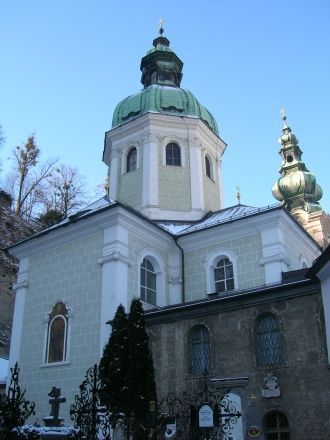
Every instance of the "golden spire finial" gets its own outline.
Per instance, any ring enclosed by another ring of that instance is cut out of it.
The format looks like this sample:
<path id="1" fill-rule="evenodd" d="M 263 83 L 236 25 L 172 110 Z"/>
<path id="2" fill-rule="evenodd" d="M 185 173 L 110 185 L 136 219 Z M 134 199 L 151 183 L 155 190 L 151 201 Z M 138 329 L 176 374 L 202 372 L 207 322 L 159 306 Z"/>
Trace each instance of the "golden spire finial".
<path id="1" fill-rule="evenodd" d="M 165 20 L 161 18 L 159 21 L 158 26 L 158 31 L 161 36 L 164 32 L 164 30 L 163 26 L 165 22 Z"/>
<path id="2" fill-rule="evenodd" d="M 237 193 L 236 195 L 238 202 L 239 206 L 240 204 L 241 196 L 240 191 L 240 187 L 238 186 L 236 186 Z"/>

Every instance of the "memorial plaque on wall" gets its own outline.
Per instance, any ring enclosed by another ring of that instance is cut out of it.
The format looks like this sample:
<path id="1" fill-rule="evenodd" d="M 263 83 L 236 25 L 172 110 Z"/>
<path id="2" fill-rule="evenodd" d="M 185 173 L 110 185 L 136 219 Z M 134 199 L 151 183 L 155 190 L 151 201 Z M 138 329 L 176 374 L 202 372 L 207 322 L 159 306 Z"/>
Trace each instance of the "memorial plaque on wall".
<path id="1" fill-rule="evenodd" d="M 213 419 L 213 410 L 209 404 L 204 404 L 200 407 L 199 412 L 199 427 L 202 428 L 211 428 L 214 426 Z"/>

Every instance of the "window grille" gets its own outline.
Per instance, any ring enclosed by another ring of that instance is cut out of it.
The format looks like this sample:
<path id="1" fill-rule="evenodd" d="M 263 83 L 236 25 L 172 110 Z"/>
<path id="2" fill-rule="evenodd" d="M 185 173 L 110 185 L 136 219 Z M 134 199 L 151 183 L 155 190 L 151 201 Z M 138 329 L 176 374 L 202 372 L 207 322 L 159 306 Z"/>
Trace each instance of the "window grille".
<path id="1" fill-rule="evenodd" d="M 52 363 L 61 362 L 66 359 L 67 331 L 67 322 L 68 312 L 65 306 L 61 301 L 54 306 L 52 311 L 49 315 L 48 329 L 47 338 L 47 346 L 46 363 Z"/>
<path id="2" fill-rule="evenodd" d="M 192 373 L 196 374 L 201 373 L 210 368 L 210 337 L 208 329 L 204 325 L 200 325 L 193 328 L 190 333 L 190 350 L 191 362 L 190 369 Z"/>
<path id="3" fill-rule="evenodd" d="M 129 152 L 127 156 L 127 170 L 125 171 L 130 172 L 136 170 L 137 166 L 137 151 L 135 147 L 129 151 Z"/>
<path id="4" fill-rule="evenodd" d="M 214 271 L 215 289 L 216 293 L 220 293 L 234 289 L 234 282 L 233 265 L 231 261 L 227 258 L 223 258 L 219 260 Z"/>
<path id="5" fill-rule="evenodd" d="M 146 302 L 153 305 L 156 305 L 156 275 L 152 263 L 146 258 L 144 258 L 142 263 L 140 267 L 140 285 L 141 293 L 140 291 L 142 301 Z"/>
<path id="6" fill-rule="evenodd" d="M 283 412 L 274 410 L 266 413 L 264 417 L 263 421 L 265 436 L 265 440 L 290 440 L 290 436 L 289 425 L 287 418 Z"/>
<path id="7" fill-rule="evenodd" d="M 178 145 L 174 143 L 169 143 L 166 147 L 166 165 L 175 166 L 181 166 L 181 160 L 180 149 Z"/>
<path id="8" fill-rule="evenodd" d="M 256 341 L 257 353 L 257 361 L 258 365 L 269 365 L 278 364 L 282 362 L 282 352 L 281 335 L 280 330 L 279 323 L 276 317 L 272 314 L 268 314 L 261 317 L 258 322 L 257 327 Z"/>
<path id="9" fill-rule="evenodd" d="M 205 169 L 206 175 L 210 178 L 212 178 L 211 169 L 211 165 L 210 160 L 206 155 L 205 158 Z"/>

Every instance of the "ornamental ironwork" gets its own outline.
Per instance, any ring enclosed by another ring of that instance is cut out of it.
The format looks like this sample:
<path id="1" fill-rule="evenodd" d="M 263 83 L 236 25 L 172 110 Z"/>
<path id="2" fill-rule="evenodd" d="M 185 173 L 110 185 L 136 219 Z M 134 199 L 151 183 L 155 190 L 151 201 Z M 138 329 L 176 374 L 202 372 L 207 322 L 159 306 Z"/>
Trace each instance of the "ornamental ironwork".
<path id="1" fill-rule="evenodd" d="M 35 403 L 25 399 L 25 394 L 26 390 L 22 391 L 19 382 L 19 369 L 17 361 L 13 369 L 11 367 L 11 378 L 9 387 L 6 395 L 0 396 L 0 439 L 8 439 L 13 428 L 24 425 L 26 419 L 35 413 Z"/>
<path id="2" fill-rule="evenodd" d="M 159 412 L 166 414 L 167 419 L 175 421 L 176 427 L 176 438 L 179 440 L 197 440 L 206 438 L 214 440 L 234 440 L 231 432 L 241 415 L 236 406 L 234 401 L 230 398 L 230 389 L 220 391 L 209 385 L 209 381 L 207 375 L 207 371 L 204 374 L 204 385 L 202 391 L 193 393 L 184 392 L 179 396 L 175 396 L 174 393 L 170 393 L 159 402 L 158 408 Z M 198 410 L 206 403 L 213 409 L 213 427 L 205 429 L 199 427 L 198 418 Z"/>
<path id="3" fill-rule="evenodd" d="M 85 379 L 80 386 L 80 394 L 75 396 L 74 402 L 70 408 L 70 416 L 72 421 L 74 421 L 74 427 L 79 429 L 87 440 L 96 440 L 101 437 L 105 440 L 111 440 L 111 428 L 112 418 L 110 412 L 102 404 L 100 400 L 100 395 L 101 383 L 97 363 L 93 367 L 89 368 L 85 376 Z"/>

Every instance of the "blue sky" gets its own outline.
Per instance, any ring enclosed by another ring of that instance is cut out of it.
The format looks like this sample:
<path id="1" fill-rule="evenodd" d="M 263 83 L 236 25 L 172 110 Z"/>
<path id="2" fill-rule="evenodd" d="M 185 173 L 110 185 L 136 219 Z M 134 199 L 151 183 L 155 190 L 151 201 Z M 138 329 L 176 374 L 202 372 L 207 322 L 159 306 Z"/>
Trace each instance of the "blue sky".
<path id="1" fill-rule="evenodd" d="M 12 148 L 21 143 L 34 131 L 42 153 L 42 160 L 58 156 L 62 162 L 77 167 L 86 177 L 91 190 L 105 179 L 106 167 L 102 163 L 104 132 L 111 128 L 113 110 L 121 99 L 140 90 L 140 60 L 151 47 L 160 17 L 165 19 L 165 35 L 171 42 L 171 47 L 184 63 L 182 87 L 190 90 L 213 114 L 218 122 L 221 136 L 228 144 L 223 160 L 223 190 L 226 207 L 236 203 L 236 185 L 240 186 L 243 204 L 262 206 L 275 203 L 270 190 L 277 177 L 280 164 L 278 137 L 281 131 L 280 107 L 286 107 L 288 123 L 298 137 L 306 165 L 316 176 L 325 193 L 321 203 L 326 212 L 330 211 L 329 151 L 330 93 L 330 4 L 328 0 L 266 0 L 236 0 L 172 1 L 161 2 L 128 0 L 124 2 L 99 0 L 15 1 L 1 1 L 0 32 L 1 67 L 0 72 L 0 121 L 7 141 L 1 152 L 3 175 L 10 165 L 7 159 Z"/>

